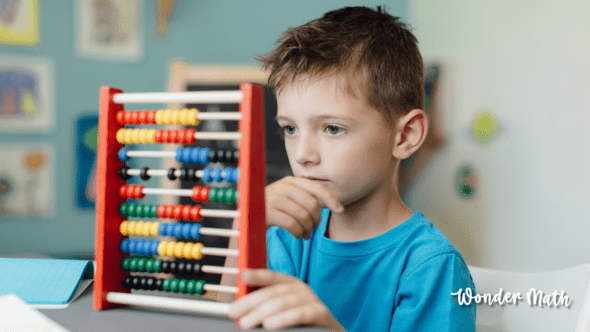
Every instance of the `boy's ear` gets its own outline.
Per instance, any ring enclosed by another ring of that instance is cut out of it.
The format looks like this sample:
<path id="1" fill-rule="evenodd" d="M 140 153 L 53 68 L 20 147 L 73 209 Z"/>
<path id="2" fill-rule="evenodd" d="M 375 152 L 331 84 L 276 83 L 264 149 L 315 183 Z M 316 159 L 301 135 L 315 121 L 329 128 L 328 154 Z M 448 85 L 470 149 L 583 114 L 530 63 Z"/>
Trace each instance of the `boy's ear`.
<path id="1" fill-rule="evenodd" d="M 424 111 L 419 109 L 414 109 L 407 114 L 399 117 L 395 123 L 395 142 L 393 152 L 394 157 L 401 160 L 410 157 L 414 152 L 418 150 L 423 143 L 428 133 L 429 121 Z"/>

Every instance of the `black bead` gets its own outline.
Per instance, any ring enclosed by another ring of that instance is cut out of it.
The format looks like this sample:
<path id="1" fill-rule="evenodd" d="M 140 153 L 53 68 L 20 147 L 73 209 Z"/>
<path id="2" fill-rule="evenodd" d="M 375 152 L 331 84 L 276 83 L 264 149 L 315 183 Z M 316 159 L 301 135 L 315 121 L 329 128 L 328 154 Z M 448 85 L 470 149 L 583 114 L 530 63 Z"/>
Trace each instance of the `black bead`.
<path id="1" fill-rule="evenodd" d="M 225 162 L 228 163 L 232 163 L 233 155 L 233 151 L 231 150 L 226 150 L 225 153 Z"/>
<path id="2" fill-rule="evenodd" d="M 185 262 L 181 260 L 177 264 L 177 270 L 179 275 L 183 275 L 186 274 L 185 267 Z"/>
<path id="3" fill-rule="evenodd" d="M 123 287 L 127 289 L 131 289 L 131 286 L 132 276 L 126 276 L 123 282 Z"/>
<path id="4" fill-rule="evenodd" d="M 193 267 L 193 262 L 192 262 L 188 260 L 185 262 L 184 271 L 184 275 L 191 275 Z"/>
<path id="5" fill-rule="evenodd" d="M 177 262 L 175 261 L 171 261 L 170 264 L 170 272 L 168 273 L 176 274 L 178 273 L 177 266 Z"/>
<path id="6" fill-rule="evenodd" d="M 129 167 L 125 166 L 124 166 L 120 169 L 119 174 L 119 175 L 123 180 L 127 180 L 131 178 L 131 176 L 127 174 L 127 172 L 129 169 Z"/>
<path id="7" fill-rule="evenodd" d="M 133 276 L 131 281 L 131 285 L 132 289 L 140 289 L 140 277 L 138 276 Z"/>
<path id="8" fill-rule="evenodd" d="M 166 273 L 170 273 L 170 261 L 163 260 L 161 266 L 161 272 Z"/>
<path id="9" fill-rule="evenodd" d="M 225 154 L 224 150 L 221 149 L 216 151 L 217 157 L 217 161 L 220 162 L 225 162 Z"/>
<path id="10" fill-rule="evenodd" d="M 142 167 L 140 174 L 140 178 L 145 181 L 146 181 L 150 179 L 150 175 L 147 174 L 147 172 L 149 169 L 148 167 L 144 167 L 143 169 Z"/>
<path id="11" fill-rule="evenodd" d="M 196 262 L 193 264 L 192 270 L 190 272 L 191 275 L 197 277 L 201 276 L 202 274 L 201 268 L 201 264 Z"/>
<path id="12" fill-rule="evenodd" d="M 215 150 L 210 150 L 208 154 L 209 161 L 210 163 L 214 163 L 217 162 L 217 154 Z"/>
<path id="13" fill-rule="evenodd" d="M 237 164 L 239 159 L 239 150 L 235 150 L 233 151 L 232 162 L 233 164 Z"/>
<path id="14" fill-rule="evenodd" d="M 188 169 L 187 170 L 187 179 L 190 181 L 198 181 L 198 180 L 195 175 L 195 170 L 191 168 L 190 168 Z"/>
<path id="15" fill-rule="evenodd" d="M 179 179 L 182 181 L 187 181 L 187 169 L 185 168 L 181 168 L 180 170 L 180 174 Z"/>
<path id="16" fill-rule="evenodd" d="M 146 283 L 146 288 L 144 288 L 148 290 L 152 290 L 156 289 L 156 285 L 155 278 L 153 277 L 147 277 L 146 280 L 145 285 Z"/>
<path id="17" fill-rule="evenodd" d="M 163 281 L 162 279 L 158 279 L 156 278 L 155 282 L 156 288 L 154 289 L 157 289 L 161 291 L 163 291 Z"/>
<path id="18" fill-rule="evenodd" d="M 148 277 L 141 277 L 140 282 L 140 288 L 144 290 L 148 290 L 149 289 L 147 285 L 147 281 Z"/>
<path id="19" fill-rule="evenodd" d="M 170 168 L 168 171 L 167 175 L 168 179 L 172 180 L 176 180 L 177 178 L 177 176 L 175 174 L 176 169 L 174 168 Z"/>

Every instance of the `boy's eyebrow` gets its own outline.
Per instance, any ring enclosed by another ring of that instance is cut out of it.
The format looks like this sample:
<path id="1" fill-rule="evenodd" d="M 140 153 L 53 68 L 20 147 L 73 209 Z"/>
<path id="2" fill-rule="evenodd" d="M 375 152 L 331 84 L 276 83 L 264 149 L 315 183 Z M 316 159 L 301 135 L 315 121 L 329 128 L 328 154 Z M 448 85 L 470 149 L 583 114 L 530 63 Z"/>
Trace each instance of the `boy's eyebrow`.
<path id="1" fill-rule="evenodd" d="M 318 120 L 337 119 L 350 121 L 354 121 L 354 117 L 343 116 L 339 116 L 326 114 L 324 115 L 320 115 L 314 116 L 310 119 L 313 120 Z M 288 121 L 292 121 L 290 117 L 278 115 L 275 118 L 276 121 L 283 120 Z"/>

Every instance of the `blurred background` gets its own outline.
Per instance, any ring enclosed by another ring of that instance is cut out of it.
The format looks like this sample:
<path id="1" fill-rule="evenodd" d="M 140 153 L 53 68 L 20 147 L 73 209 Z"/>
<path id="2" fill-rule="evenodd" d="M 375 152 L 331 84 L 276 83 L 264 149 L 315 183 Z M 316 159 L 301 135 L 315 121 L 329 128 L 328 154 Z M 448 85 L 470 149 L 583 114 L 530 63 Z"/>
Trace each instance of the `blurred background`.
<path id="1" fill-rule="evenodd" d="M 590 243 L 584 235 L 589 234 L 590 178 L 586 170 L 590 157 L 590 113 L 584 96 L 590 89 L 590 39 L 589 2 L 572 0 L 562 2 L 525 0 L 516 1 L 418 0 L 375 1 L 267 1 L 157 0 L 133 1 L 85 0 L 53 2 L 30 0 L 0 2 L 0 254 L 36 253 L 61 258 L 92 258 L 95 228 L 92 180 L 96 149 L 96 120 L 100 86 L 113 86 L 128 92 L 169 91 L 178 72 L 214 67 L 258 69 L 253 55 L 270 51 L 280 33 L 290 26 L 298 26 L 331 10 L 350 5 L 382 6 L 413 28 L 426 64 L 427 111 L 432 123 L 428 144 L 405 165 L 408 175 L 403 182 L 403 196 L 410 208 L 422 211 L 458 247 L 469 265 L 513 271 L 548 271 L 589 263 Z M 284 161 L 279 150 L 270 154 L 269 171 L 281 174 Z"/>

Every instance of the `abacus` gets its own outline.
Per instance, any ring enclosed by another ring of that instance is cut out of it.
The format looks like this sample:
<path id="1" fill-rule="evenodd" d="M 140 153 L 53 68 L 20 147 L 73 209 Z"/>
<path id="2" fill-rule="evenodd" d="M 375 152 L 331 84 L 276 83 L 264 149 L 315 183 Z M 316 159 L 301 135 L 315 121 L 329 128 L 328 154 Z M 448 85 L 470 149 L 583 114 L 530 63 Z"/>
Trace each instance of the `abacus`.
<path id="1" fill-rule="evenodd" d="M 262 87 L 244 82 L 237 91 L 166 92 L 150 93 L 125 93 L 121 90 L 110 87 L 101 87 L 100 101 L 97 186 L 94 300 L 94 309 L 101 310 L 124 304 L 136 305 L 223 315 L 228 313 L 229 304 L 198 299 L 175 298 L 131 293 L 133 289 L 199 294 L 209 291 L 235 293 L 238 299 L 254 290 L 238 280 L 236 286 L 209 285 L 197 278 L 201 273 L 236 274 L 247 268 L 266 268 L 265 210 L 264 206 L 265 166 L 264 107 Z M 193 103 L 210 104 L 239 103 L 239 112 L 199 112 L 195 109 L 146 111 L 124 111 L 124 103 Z M 187 168 L 162 170 L 143 168 L 131 169 L 124 163 L 130 159 L 144 157 L 174 158 L 179 162 L 187 164 L 207 164 L 211 162 L 225 162 L 238 166 L 197 169 Z M 126 184 L 132 176 L 145 181 L 153 176 L 165 177 L 169 180 L 201 180 L 206 183 L 224 181 L 238 187 L 223 188 L 196 186 L 190 189 L 147 188 L 138 184 Z M 126 145 L 168 143 L 194 145 L 199 140 L 239 140 L 239 149 L 215 151 L 205 147 L 185 147 L 172 151 L 134 151 Z M 146 195 L 169 195 L 190 197 L 198 203 L 236 203 L 237 210 L 208 209 L 201 205 L 159 205 L 139 204 L 126 199 L 141 199 Z M 194 129 L 200 122 L 208 120 L 239 121 L 239 132 L 200 132 Z M 237 249 L 207 248 L 197 241 L 203 235 L 237 237 Z M 204 228 L 198 222 L 204 217 L 229 218 L 238 220 L 238 229 Z M 205 255 L 237 257 L 237 267 L 203 266 L 198 262 Z M 129 221 L 128 217 L 177 219 L 173 222 L 149 221 Z M 148 129 L 152 126 L 189 126 L 189 129 Z M 181 278 L 158 278 L 162 273 L 172 273 Z M 137 240 L 128 237 L 145 236 L 150 238 Z M 180 241 L 164 241 L 172 236 Z M 125 127 L 141 125 L 139 129 Z"/>

